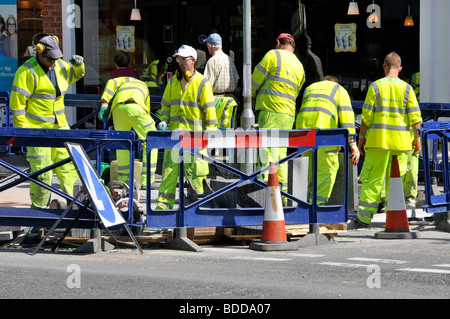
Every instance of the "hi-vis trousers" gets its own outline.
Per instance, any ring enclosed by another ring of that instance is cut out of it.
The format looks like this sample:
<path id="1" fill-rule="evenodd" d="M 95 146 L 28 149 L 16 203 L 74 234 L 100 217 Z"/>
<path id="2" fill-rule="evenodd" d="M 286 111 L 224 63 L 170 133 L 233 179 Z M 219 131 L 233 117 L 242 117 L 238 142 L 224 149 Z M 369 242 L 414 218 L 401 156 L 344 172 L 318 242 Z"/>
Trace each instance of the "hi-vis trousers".
<path id="1" fill-rule="evenodd" d="M 146 140 L 148 131 L 156 131 L 155 123 L 151 116 L 140 106 L 131 102 L 130 104 L 118 104 L 113 110 L 113 115 L 114 127 L 116 130 L 125 131 L 134 130 L 140 140 Z M 117 150 L 118 180 L 126 183 L 129 179 L 129 164 L 130 155 L 128 150 Z M 147 170 L 146 143 L 143 143 L 143 163 L 142 174 L 140 182 L 141 186 L 146 186 L 147 182 Z M 151 183 L 154 182 L 157 163 L 158 149 L 153 149 L 151 153 Z"/>
<path id="2" fill-rule="evenodd" d="M 30 173 L 32 173 L 45 168 L 55 163 L 70 157 L 66 149 L 62 148 L 36 147 L 27 147 L 27 160 L 29 163 L 31 168 Z M 61 190 L 71 196 L 73 196 L 73 188 L 74 184 L 78 178 L 78 175 L 72 162 L 71 162 L 54 169 L 58 179 L 60 182 Z M 32 182 L 30 184 L 30 189 L 31 207 L 44 208 L 49 205 L 51 198 L 51 191 L 50 191 Z M 53 171 L 51 170 L 38 176 L 39 180 L 49 185 L 52 184 Z M 68 126 L 60 129 L 69 129 L 69 126 Z"/>
<path id="3" fill-rule="evenodd" d="M 390 175 L 392 156 L 397 155 L 401 177 L 403 182 L 407 167 L 407 151 L 398 151 L 378 149 L 365 149 L 365 157 L 363 166 L 359 177 L 362 184 L 360 193 L 359 206 L 357 216 L 360 221 L 367 224 L 371 222 L 373 215 L 377 213 L 378 207 L 381 201 L 383 185 L 385 183 L 386 204 L 388 202 Z"/>

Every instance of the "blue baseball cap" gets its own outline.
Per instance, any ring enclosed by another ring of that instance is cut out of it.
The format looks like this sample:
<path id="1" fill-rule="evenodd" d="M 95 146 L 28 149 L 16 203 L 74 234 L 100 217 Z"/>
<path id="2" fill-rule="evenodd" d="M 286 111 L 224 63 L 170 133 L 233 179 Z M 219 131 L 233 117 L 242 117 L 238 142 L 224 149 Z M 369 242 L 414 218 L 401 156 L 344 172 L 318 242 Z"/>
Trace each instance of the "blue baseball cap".
<path id="1" fill-rule="evenodd" d="M 203 39 L 203 43 L 210 43 L 212 45 L 222 45 L 222 39 L 220 35 L 216 33 L 211 33 L 204 41 Z"/>

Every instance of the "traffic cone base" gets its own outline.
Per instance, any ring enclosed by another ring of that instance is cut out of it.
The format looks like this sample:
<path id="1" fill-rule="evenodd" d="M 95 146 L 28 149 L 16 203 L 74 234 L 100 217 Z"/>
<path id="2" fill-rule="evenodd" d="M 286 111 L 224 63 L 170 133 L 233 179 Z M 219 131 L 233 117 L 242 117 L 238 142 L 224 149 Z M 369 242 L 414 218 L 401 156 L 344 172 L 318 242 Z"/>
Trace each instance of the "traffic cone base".
<path id="1" fill-rule="evenodd" d="M 298 249 L 298 245 L 287 242 L 287 238 L 285 224 L 281 195 L 276 166 L 272 163 L 269 170 L 269 174 L 265 207 L 261 241 L 257 242 L 251 242 L 249 246 L 250 249 L 264 251 L 273 251 L 296 250 Z"/>
<path id="2" fill-rule="evenodd" d="M 389 193 L 389 199 L 387 205 L 386 220 L 385 231 L 375 233 L 375 238 L 380 239 L 411 239 L 419 237 L 419 233 L 410 231 L 407 215 L 402 183 L 397 156 L 393 155 L 391 166 Z"/>

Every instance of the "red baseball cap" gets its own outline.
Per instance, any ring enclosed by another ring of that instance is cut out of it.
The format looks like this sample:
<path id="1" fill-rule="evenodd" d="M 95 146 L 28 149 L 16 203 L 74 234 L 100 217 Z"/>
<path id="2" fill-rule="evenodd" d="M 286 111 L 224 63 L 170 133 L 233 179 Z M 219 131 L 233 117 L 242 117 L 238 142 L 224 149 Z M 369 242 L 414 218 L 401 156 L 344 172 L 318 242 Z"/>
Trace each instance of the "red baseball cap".
<path id="1" fill-rule="evenodd" d="M 283 38 L 287 38 L 293 41 L 295 41 L 291 34 L 287 33 L 282 33 L 277 37 L 276 41 L 278 41 Z"/>

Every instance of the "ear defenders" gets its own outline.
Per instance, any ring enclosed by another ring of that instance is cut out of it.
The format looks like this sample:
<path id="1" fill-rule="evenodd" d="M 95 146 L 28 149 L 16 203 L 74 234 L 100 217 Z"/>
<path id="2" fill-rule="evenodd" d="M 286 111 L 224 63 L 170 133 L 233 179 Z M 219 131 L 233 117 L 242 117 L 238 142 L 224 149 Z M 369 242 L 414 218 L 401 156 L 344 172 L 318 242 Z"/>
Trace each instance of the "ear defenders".
<path id="1" fill-rule="evenodd" d="M 183 72 L 181 69 L 177 69 L 179 70 L 176 70 L 175 75 L 178 80 L 181 81 L 182 77 L 188 82 L 192 79 L 192 75 L 190 71 Z"/>
<path id="2" fill-rule="evenodd" d="M 45 51 L 45 46 L 40 43 L 35 44 L 35 41 L 36 37 L 43 36 L 51 36 L 55 37 L 56 40 L 59 45 L 59 39 L 56 35 L 41 33 L 37 33 L 39 34 L 35 34 L 32 39 L 32 45 L 35 51 L 40 53 L 44 53 Z"/>

